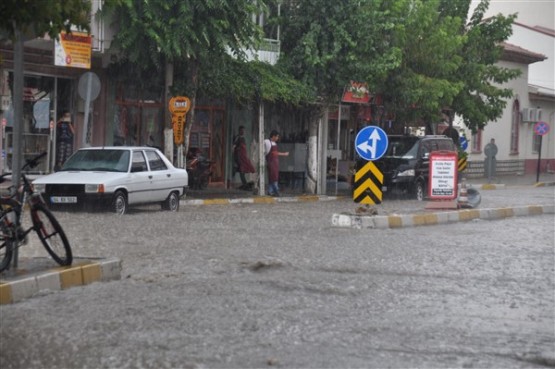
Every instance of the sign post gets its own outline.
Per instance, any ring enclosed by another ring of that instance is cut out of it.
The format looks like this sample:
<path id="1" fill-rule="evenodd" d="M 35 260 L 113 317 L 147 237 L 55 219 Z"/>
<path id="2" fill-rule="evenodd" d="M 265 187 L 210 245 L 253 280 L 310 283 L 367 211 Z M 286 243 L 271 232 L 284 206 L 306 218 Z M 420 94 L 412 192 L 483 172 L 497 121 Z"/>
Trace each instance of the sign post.
<path id="1" fill-rule="evenodd" d="M 168 108 L 172 115 L 172 126 L 173 130 L 174 144 L 178 146 L 177 161 L 177 165 L 180 169 L 184 167 L 183 156 L 184 130 L 186 119 L 186 115 L 190 108 L 190 98 L 183 96 L 177 96 L 170 99 Z"/>
<path id="2" fill-rule="evenodd" d="M 538 136 L 539 134 L 539 144 L 538 153 L 536 182 L 539 182 L 540 170 L 541 157 L 542 145 L 542 140 L 543 136 L 549 133 L 550 127 L 546 122 L 540 121 L 541 122 L 537 122 L 534 126 L 534 131 Z"/>
<path id="3" fill-rule="evenodd" d="M 458 156 L 456 152 L 446 151 L 433 151 L 430 155 L 428 193 L 429 198 L 433 200 L 452 200 L 449 203 L 445 202 L 441 203 L 441 207 L 448 208 L 456 208 L 457 206 L 455 199 L 457 198 L 457 179 L 458 167 L 457 162 Z"/>
<path id="4" fill-rule="evenodd" d="M 355 174 L 355 179 L 353 195 L 353 200 L 358 203 L 369 204 L 380 204 L 382 200 L 383 173 L 377 168 L 373 161 L 382 157 L 386 152 L 388 145 L 388 138 L 385 132 L 380 127 L 374 126 L 368 126 L 360 130 L 355 139 L 355 148 L 357 153 L 364 159 L 368 161 L 362 168 L 359 168 Z"/>

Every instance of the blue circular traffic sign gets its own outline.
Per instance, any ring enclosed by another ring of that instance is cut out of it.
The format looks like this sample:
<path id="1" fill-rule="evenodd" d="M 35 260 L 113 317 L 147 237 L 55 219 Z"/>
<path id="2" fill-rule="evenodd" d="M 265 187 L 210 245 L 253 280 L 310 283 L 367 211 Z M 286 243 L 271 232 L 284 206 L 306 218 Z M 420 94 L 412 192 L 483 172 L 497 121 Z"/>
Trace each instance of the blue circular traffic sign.
<path id="1" fill-rule="evenodd" d="M 550 128 L 550 127 L 546 122 L 540 121 L 541 122 L 537 122 L 534 126 L 534 132 L 538 135 L 542 136 L 547 134 L 549 132 Z"/>
<path id="2" fill-rule="evenodd" d="M 388 145 L 388 137 L 384 130 L 376 126 L 367 126 L 360 130 L 355 139 L 355 147 L 356 151 L 363 159 L 371 161 L 381 158 L 386 152 Z"/>

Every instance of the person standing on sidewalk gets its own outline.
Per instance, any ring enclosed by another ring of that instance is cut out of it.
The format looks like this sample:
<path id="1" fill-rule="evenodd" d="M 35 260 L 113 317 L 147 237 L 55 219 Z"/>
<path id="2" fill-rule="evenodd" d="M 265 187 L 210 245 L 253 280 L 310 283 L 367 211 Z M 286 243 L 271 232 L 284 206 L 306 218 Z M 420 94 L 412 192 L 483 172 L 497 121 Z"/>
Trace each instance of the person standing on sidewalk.
<path id="1" fill-rule="evenodd" d="M 234 137 L 233 146 L 233 154 L 234 166 L 232 175 L 233 179 L 235 177 L 235 173 L 239 173 L 242 185 L 241 185 L 240 189 L 245 190 L 251 190 L 247 182 L 245 175 L 247 173 L 255 173 L 255 169 L 250 160 L 248 156 L 247 150 L 246 141 L 244 137 L 245 129 L 243 125 L 239 127 L 238 135 Z"/>
<path id="2" fill-rule="evenodd" d="M 57 123 L 56 132 L 56 143 L 57 141 L 56 150 L 56 165 L 55 169 L 58 171 L 73 152 L 73 144 L 75 131 L 73 125 L 71 121 L 71 117 L 70 113 L 66 111 Z"/>
<path id="3" fill-rule="evenodd" d="M 498 152 L 498 149 L 495 143 L 495 139 L 493 137 L 484 149 L 484 153 L 486 156 L 485 165 L 485 173 L 487 178 L 490 183 L 492 179 L 495 178 L 496 172 L 496 156 Z"/>
<path id="4" fill-rule="evenodd" d="M 279 184 L 279 156 L 288 156 L 290 152 L 279 152 L 278 149 L 277 142 L 279 139 L 279 133 L 272 129 L 269 139 L 264 140 L 264 147 L 268 170 L 269 183 L 268 194 L 272 196 L 278 197 L 280 196 L 278 182 Z"/>

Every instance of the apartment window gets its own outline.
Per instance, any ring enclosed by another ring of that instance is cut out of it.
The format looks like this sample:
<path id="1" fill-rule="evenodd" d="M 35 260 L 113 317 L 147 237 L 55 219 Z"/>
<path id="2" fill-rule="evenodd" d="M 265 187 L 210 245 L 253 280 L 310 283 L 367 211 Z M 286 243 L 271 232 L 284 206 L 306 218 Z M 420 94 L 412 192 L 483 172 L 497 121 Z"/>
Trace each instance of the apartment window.
<path id="1" fill-rule="evenodd" d="M 478 153 L 482 151 L 482 130 L 480 129 L 474 134 L 472 134 L 471 139 L 471 149 L 473 153 Z"/>
<path id="2" fill-rule="evenodd" d="M 512 110 L 511 123 L 510 149 L 510 154 L 518 154 L 519 126 L 521 122 L 520 105 L 518 100 L 515 100 L 513 104 Z"/>
<path id="3" fill-rule="evenodd" d="M 536 134 L 533 134 L 533 136 L 532 149 L 533 153 L 538 153 L 540 149 L 540 144 L 541 136 Z"/>

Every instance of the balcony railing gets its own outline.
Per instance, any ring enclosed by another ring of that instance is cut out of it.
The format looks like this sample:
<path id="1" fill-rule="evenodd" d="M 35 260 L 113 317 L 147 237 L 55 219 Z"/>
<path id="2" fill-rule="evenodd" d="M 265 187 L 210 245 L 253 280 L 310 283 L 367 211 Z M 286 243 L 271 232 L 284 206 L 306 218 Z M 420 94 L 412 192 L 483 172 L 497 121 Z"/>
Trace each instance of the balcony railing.
<path id="1" fill-rule="evenodd" d="M 279 58 L 280 48 L 280 41 L 273 39 L 264 39 L 263 41 L 257 50 L 249 49 L 245 51 L 248 61 L 252 61 L 256 60 L 268 63 L 272 65 L 276 64 Z"/>

